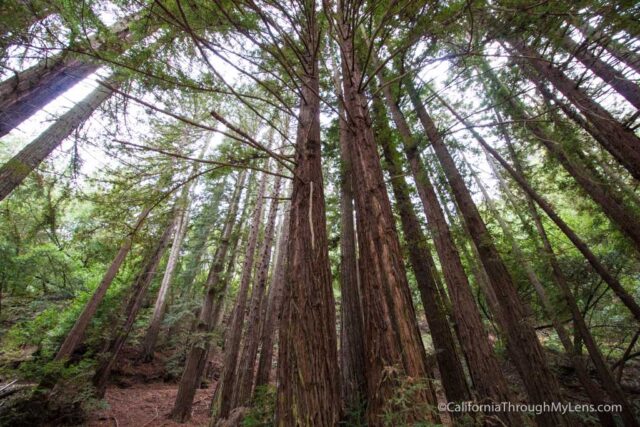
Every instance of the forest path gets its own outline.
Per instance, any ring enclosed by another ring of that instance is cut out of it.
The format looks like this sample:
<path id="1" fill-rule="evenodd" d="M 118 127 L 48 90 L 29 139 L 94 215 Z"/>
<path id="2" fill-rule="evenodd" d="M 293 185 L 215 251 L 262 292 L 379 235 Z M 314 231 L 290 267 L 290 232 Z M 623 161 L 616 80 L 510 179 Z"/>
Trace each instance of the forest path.
<path id="1" fill-rule="evenodd" d="M 142 427 L 207 426 L 209 407 L 214 385 L 207 389 L 197 389 L 194 401 L 192 418 L 189 422 L 182 424 L 170 420 L 168 416 L 173 406 L 177 392 L 177 384 L 149 383 L 147 384 L 137 384 L 131 387 L 123 388 L 112 386 L 108 388 L 105 398 L 109 405 L 108 409 L 99 410 L 92 415 L 88 421 L 88 427 L 105 427 L 109 426 L 126 427 Z"/>

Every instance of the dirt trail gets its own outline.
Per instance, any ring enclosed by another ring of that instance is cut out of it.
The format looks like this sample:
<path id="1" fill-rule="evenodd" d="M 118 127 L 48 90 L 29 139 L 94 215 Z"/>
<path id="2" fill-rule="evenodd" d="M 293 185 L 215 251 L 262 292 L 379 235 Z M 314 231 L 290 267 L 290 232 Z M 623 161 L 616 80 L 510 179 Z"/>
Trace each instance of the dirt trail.
<path id="1" fill-rule="evenodd" d="M 197 390 L 194 403 L 191 421 L 182 425 L 167 418 L 172 408 L 177 391 L 177 384 L 151 383 L 147 384 L 139 384 L 126 388 L 110 387 L 107 391 L 105 399 L 109 403 L 109 408 L 95 412 L 88 421 L 88 426 L 95 427 L 115 426 L 120 427 L 132 427 L 207 426 L 210 400 L 213 392 L 213 388 Z"/>

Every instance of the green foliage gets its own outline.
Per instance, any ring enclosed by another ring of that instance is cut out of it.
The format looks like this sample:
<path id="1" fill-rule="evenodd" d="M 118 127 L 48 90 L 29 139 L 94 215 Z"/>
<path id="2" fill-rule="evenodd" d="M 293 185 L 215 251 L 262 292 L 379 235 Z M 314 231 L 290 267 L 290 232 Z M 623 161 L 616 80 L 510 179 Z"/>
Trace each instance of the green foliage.
<path id="1" fill-rule="evenodd" d="M 242 427 L 267 427 L 275 425 L 274 422 L 276 399 L 276 388 L 271 385 L 264 385 L 256 388 L 250 409 L 245 416 L 242 422 Z"/>
<path id="2" fill-rule="evenodd" d="M 385 403 L 385 407 L 381 416 L 384 425 L 391 427 L 406 427 L 410 426 L 417 427 L 429 427 L 441 425 L 426 421 L 433 416 L 437 416 L 438 412 L 437 408 L 430 404 L 426 403 L 422 397 L 426 393 L 430 393 L 435 384 L 433 380 L 422 378 L 414 378 L 403 375 L 398 375 L 396 368 L 390 367 L 386 367 L 384 375 L 388 376 L 388 380 L 394 381 L 394 393 Z"/>

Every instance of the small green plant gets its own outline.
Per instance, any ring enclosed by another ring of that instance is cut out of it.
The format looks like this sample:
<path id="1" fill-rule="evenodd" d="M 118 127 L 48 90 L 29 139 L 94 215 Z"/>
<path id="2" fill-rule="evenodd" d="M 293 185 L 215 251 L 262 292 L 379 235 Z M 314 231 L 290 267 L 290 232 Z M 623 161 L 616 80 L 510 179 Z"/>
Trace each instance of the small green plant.
<path id="1" fill-rule="evenodd" d="M 435 406 L 425 402 L 424 396 L 431 393 L 434 385 L 434 381 L 426 378 L 414 378 L 401 374 L 399 370 L 393 367 L 389 367 L 385 370 L 386 381 L 393 381 L 394 394 L 387 401 L 382 417 L 384 426 L 395 427 L 405 426 L 420 427 L 430 427 L 439 425 L 428 420 L 437 417 L 438 412 Z"/>
<path id="2" fill-rule="evenodd" d="M 274 421 L 276 389 L 273 385 L 264 385 L 256 388 L 254 398 L 252 402 L 252 406 L 247 413 L 242 422 L 242 426 L 247 427 L 259 427 L 274 426 Z"/>

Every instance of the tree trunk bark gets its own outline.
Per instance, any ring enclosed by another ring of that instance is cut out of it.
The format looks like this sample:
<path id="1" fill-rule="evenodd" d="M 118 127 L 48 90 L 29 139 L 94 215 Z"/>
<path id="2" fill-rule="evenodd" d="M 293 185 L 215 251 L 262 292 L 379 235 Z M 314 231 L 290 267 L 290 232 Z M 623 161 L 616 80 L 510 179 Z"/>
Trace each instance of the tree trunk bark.
<path id="1" fill-rule="evenodd" d="M 167 303 L 167 297 L 169 289 L 173 279 L 175 269 L 178 263 L 181 248 L 187 229 L 189 218 L 189 195 L 190 185 L 186 184 L 183 188 L 177 209 L 176 228 L 172 245 L 163 278 L 159 289 L 150 323 L 143 342 L 142 353 L 142 359 L 147 362 L 153 360 L 157 340 L 161 327 Z"/>
<path id="2" fill-rule="evenodd" d="M 462 264 L 434 189 L 431 184 L 425 168 L 418 154 L 416 145 L 404 118 L 396 105 L 395 113 L 396 125 L 401 134 L 404 150 L 418 191 L 441 264 L 452 302 L 451 313 L 456 324 L 462 348 L 465 354 L 472 380 L 480 396 L 485 399 L 490 399 L 495 402 L 507 401 L 512 398 L 505 378 L 502 373 L 498 360 L 492 350 Z M 497 414 L 508 423 L 516 424 L 523 421 L 517 413 Z"/>
<path id="3" fill-rule="evenodd" d="M 410 189 L 405 179 L 399 155 L 393 146 L 391 130 L 386 122 L 386 113 L 380 99 L 374 95 L 373 108 L 377 123 L 377 140 L 382 145 L 387 172 L 391 178 L 392 187 L 411 264 L 413 268 L 432 339 L 442 381 L 447 399 L 451 402 L 461 402 L 471 399 L 463 368 L 455 348 L 455 342 L 436 286 L 434 277 L 437 272 L 430 270 L 428 243 L 419 222 L 410 198 Z M 412 136 L 404 118 L 392 98 L 389 85 L 384 85 L 383 92 L 388 108 L 403 140 L 412 141 Z"/>
<path id="4" fill-rule="evenodd" d="M 515 51 L 523 57 L 525 74 L 535 83 L 540 82 L 541 77 L 548 81 L 580 110 L 591 125 L 586 130 L 599 135 L 598 142 L 618 160 L 636 179 L 640 180 L 640 137 L 636 136 L 632 130 L 627 129 L 599 104 L 589 97 L 577 84 L 551 63 L 542 58 L 535 50 L 527 46 L 519 40 L 509 39 L 508 41 Z M 533 68 L 534 72 L 527 71 L 527 64 Z"/>
<path id="5" fill-rule="evenodd" d="M 226 287 L 226 281 L 221 277 L 228 248 L 236 219 L 239 202 L 246 178 L 246 170 L 242 170 L 239 174 L 233 196 L 230 201 L 224 227 L 205 286 L 206 291 L 203 303 L 199 313 L 195 332 L 202 337 L 191 345 L 179 386 L 175 402 L 171 414 L 171 418 L 179 422 L 184 422 L 189 419 L 194 395 L 200 379 L 209 345 L 209 338 L 205 336 L 210 333 L 215 325 L 212 324 L 213 305 L 217 295 Z"/>
<path id="6" fill-rule="evenodd" d="M 136 279 L 133 285 L 127 306 L 123 314 L 125 319 L 121 326 L 115 330 L 107 349 L 102 356 L 106 357 L 99 363 L 93 378 L 93 383 L 96 389 L 97 396 L 103 398 L 106 390 L 111 371 L 116 361 L 120 351 L 125 343 L 135 322 L 136 318 L 161 259 L 169 242 L 171 235 L 179 224 L 180 220 L 179 214 L 166 228 L 164 232 L 153 251 L 149 255 L 145 261 L 143 269 Z"/>
<path id="7" fill-rule="evenodd" d="M 494 313 L 506 337 L 508 353 L 518 370 L 532 403 L 555 402 L 563 401 L 555 378 L 546 363 L 544 352 L 533 329 L 527 320 L 527 311 L 518 294 L 510 275 L 499 254 L 487 229 L 455 164 L 434 123 L 427 113 L 412 82 L 406 79 L 406 85 L 414 107 L 446 176 L 474 243 L 490 280 L 489 284 L 495 293 L 499 306 L 498 313 Z M 546 412 L 536 417 L 540 424 L 546 426 L 557 426 L 570 425 L 570 420 L 558 413 Z"/>
<path id="8" fill-rule="evenodd" d="M 490 146 L 483 140 L 478 140 L 484 149 L 490 153 L 512 177 L 519 185 L 540 207 L 583 255 L 604 281 L 614 292 L 623 303 L 631 312 L 637 321 L 640 321 L 640 306 L 628 292 L 624 289 L 620 283 L 606 268 L 597 258 L 584 242 L 577 235 L 558 215 L 550 204 L 535 191 L 522 175 L 515 170 L 497 151 Z"/>
<path id="9" fill-rule="evenodd" d="M 183 285 L 179 298 L 192 299 L 195 295 L 194 282 L 201 268 L 203 267 L 202 258 L 206 253 L 207 245 L 213 231 L 218 227 L 222 228 L 224 218 L 219 218 L 220 210 L 220 204 L 225 200 L 229 201 L 231 195 L 223 198 L 223 194 L 228 190 L 227 180 L 225 182 L 216 186 L 210 198 L 202 212 L 194 222 L 193 226 L 194 232 L 194 237 L 187 240 L 186 247 L 188 253 L 184 262 L 184 267 L 180 279 Z M 244 209 L 240 216 L 242 218 L 247 218 Z M 229 253 L 233 254 L 235 250 L 231 247 Z M 251 183 L 250 181 L 247 188 L 251 188 Z"/>
<path id="10" fill-rule="evenodd" d="M 54 360 L 59 361 L 70 357 L 83 339 L 86 330 L 91 320 L 95 314 L 107 291 L 114 279 L 131 248 L 135 234 L 142 226 L 152 208 L 145 208 L 140 214 L 131 232 L 125 239 L 111 264 L 91 298 L 87 303 L 74 325 L 67 335 L 63 343 L 55 356 Z"/>
<path id="11" fill-rule="evenodd" d="M 97 70 L 101 64 L 87 56 L 62 53 L 46 59 L 32 67 L 0 83 L 0 139 L 59 96 Z M 113 33 L 120 41 L 120 45 L 114 47 L 117 52 L 123 52 L 131 38 L 131 34 L 129 28 L 132 18 L 127 18 L 114 24 L 111 29 Z M 104 47 L 104 43 L 90 35 L 88 42 L 89 46 L 85 52 L 90 50 L 98 51 Z M 81 46 L 74 46 L 74 50 L 83 50 Z"/>
<path id="12" fill-rule="evenodd" d="M 436 405 L 435 393 L 431 382 L 432 376 L 418 327 L 390 202 L 386 189 L 379 156 L 377 152 L 366 100 L 360 88 L 361 74 L 356 63 L 352 32 L 347 22 L 340 22 L 339 42 L 344 80 L 344 100 L 348 123 L 355 136 L 349 143 L 349 153 L 353 168 L 354 188 L 359 252 L 361 261 L 363 310 L 366 353 L 366 371 L 368 395 L 367 419 L 370 425 L 380 425 L 383 412 L 394 410 L 392 398 L 409 377 L 421 383 L 404 409 L 402 422 L 412 423 L 419 419 L 423 421 L 439 422 L 439 415 L 425 408 Z"/>
<path id="13" fill-rule="evenodd" d="M 527 205 L 543 244 L 543 249 L 549 261 L 554 280 L 569 309 L 573 319 L 574 325 L 586 346 L 602 384 L 612 400 L 622 406 L 622 415 L 625 425 L 636 426 L 637 422 L 630 406 L 624 394 L 615 381 L 595 341 L 586 324 L 565 276 L 556 257 L 539 214 L 531 197 L 527 195 Z M 583 384 L 587 393 L 594 404 L 603 403 L 604 399 L 599 389 L 591 382 L 580 354 L 575 348 L 566 330 L 553 315 L 553 311 L 544 289 L 538 282 L 536 289 L 544 306 L 556 329 L 559 337 L 568 354 L 572 357 L 573 363 L 580 380 Z M 505 181 L 499 173 L 494 160 L 484 148 L 483 150 L 491 168 L 512 204 L 516 203 L 509 191 Z M 604 425 L 615 425 L 612 416 L 608 413 L 598 412 L 598 417 Z M 516 153 L 508 139 L 507 144 L 514 162 L 515 168 L 518 172 L 522 173 Z"/>
<path id="14" fill-rule="evenodd" d="M 289 241 L 287 255 L 288 261 L 279 329 L 278 384 L 276 407 L 276 423 L 278 427 L 298 425 L 336 425 L 339 417 L 340 402 L 335 309 L 329 261 L 321 157 L 319 75 L 317 54 L 320 41 L 320 32 L 315 9 L 315 1 L 304 3 L 305 19 L 302 37 L 306 48 L 301 63 L 304 72 L 301 83 L 301 93 L 296 140 L 296 154 L 291 202 Z"/>
<path id="15" fill-rule="evenodd" d="M 342 409 L 344 414 L 359 414 L 359 409 L 364 406 L 366 395 L 365 348 L 364 344 L 362 302 L 358 271 L 357 249 L 354 217 L 353 188 L 353 172 L 349 152 L 350 139 L 355 138 L 345 118 L 344 103 L 339 101 L 343 98 L 342 87 L 342 81 L 338 67 L 333 63 L 333 77 L 335 90 L 338 101 L 338 114 L 340 161 L 340 285 L 341 292 L 340 339 L 339 355 L 341 379 L 341 399 L 343 403 Z M 359 422 L 363 420 L 345 420 Z"/>
<path id="16" fill-rule="evenodd" d="M 252 289 L 252 299 L 247 320 L 247 327 L 242 351 L 240 355 L 233 395 L 233 407 L 246 406 L 249 402 L 252 396 L 255 374 L 255 365 L 261 329 L 264 325 L 264 319 L 260 317 L 265 305 L 264 295 L 267 283 L 275 229 L 275 224 L 278 208 L 281 183 L 281 178 L 276 176 L 273 186 L 272 197 L 267 218 L 259 261 L 257 265 L 257 272 Z M 279 167 L 277 171 L 281 173 L 283 168 Z"/>
<path id="17" fill-rule="evenodd" d="M 487 204 L 492 214 L 497 221 L 505 236 L 511 244 L 515 258 L 518 262 L 525 270 L 529 281 L 538 296 L 544 311 L 554 327 L 563 346 L 570 357 L 579 380 L 593 404 L 598 405 L 605 403 L 606 399 L 598 387 L 590 378 L 584 362 L 581 357 L 575 354 L 572 342 L 568 333 L 562 324 L 558 320 L 554 309 L 540 280 L 531 265 L 514 238 L 511 228 L 501 215 L 489 195 L 484 185 L 468 162 L 465 160 L 468 168 L 471 172 L 476 183 L 480 189 Z M 599 412 L 597 414 L 603 426 L 615 426 L 615 422 L 611 413 Z"/>
<path id="18" fill-rule="evenodd" d="M 82 100 L 61 116 L 47 129 L 0 168 L 0 201 L 9 195 L 24 179 L 34 169 L 67 137 L 85 121 L 89 118 L 100 105 L 111 96 L 112 91 L 100 85 Z"/>
<path id="19" fill-rule="evenodd" d="M 241 366 L 239 366 L 240 349 L 243 327 L 245 322 L 247 299 L 249 287 L 254 274 L 254 262 L 260 227 L 263 215 L 263 209 L 268 175 L 263 173 L 258 191 L 256 195 L 256 200 L 250 227 L 250 231 L 247 243 L 240 284 L 231 322 L 227 328 L 229 332 L 225 337 L 224 367 L 218 388 L 220 407 L 218 414 L 218 419 L 227 419 L 234 408 L 234 385 Z M 252 291 L 252 298 L 257 299 L 259 295 L 254 287 Z"/>
<path id="20" fill-rule="evenodd" d="M 595 55 L 589 50 L 587 43 L 576 43 L 567 33 L 559 38 L 560 46 L 568 53 L 572 55 L 588 69 L 609 85 L 628 101 L 631 105 L 640 110 L 640 86 L 632 81 L 626 78 L 624 74 Z"/>
<path id="21" fill-rule="evenodd" d="M 586 168 L 581 161 L 571 159 L 563 149 L 542 126 L 529 118 L 525 111 L 525 107 L 511 96 L 495 75 L 489 75 L 498 95 L 499 101 L 503 101 L 510 107 L 507 112 L 516 120 L 521 120 L 526 128 L 540 141 L 591 198 L 595 202 L 599 205 L 611 221 L 632 241 L 636 248 L 640 253 L 640 219 L 636 213 L 626 207 L 623 201 L 604 183 L 600 181 L 594 176 L 597 172 Z M 448 108 L 461 123 L 465 125 L 477 139 L 479 134 L 464 118 L 447 104 L 442 98 L 438 97 Z M 539 86 L 543 94 L 549 94 L 544 87 Z"/>
<path id="22" fill-rule="evenodd" d="M 260 355 L 256 377 L 256 388 L 269 384 L 269 379 L 273 361 L 273 351 L 276 323 L 281 319 L 280 310 L 285 277 L 286 265 L 287 261 L 286 256 L 289 237 L 289 208 L 286 207 L 282 219 L 276 257 L 276 262 L 273 271 L 269 291 L 265 321 L 262 330 L 260 347 L 261 347 Z"/>
<path id="23" fill-rule="evenodd" d="M 572 18 L 572 23 L 583 35 L 587 41 L 592 42 L 604 49 L 615 58 L 636 72 L 640 74 L 640 56 L 615 40 L 609 35 L 597 29 L 590 26 L 588 22 L 584 22 L 574 15 Z"/>
<path id="24" fill-rule="evenodd" d="M 58 55 L 44 61 L 7 80 L 0 83 L 0 139 L 56 98 L 97 70 L 101 66 L 96 63 L 86 62 L 68 55 Z"/>

